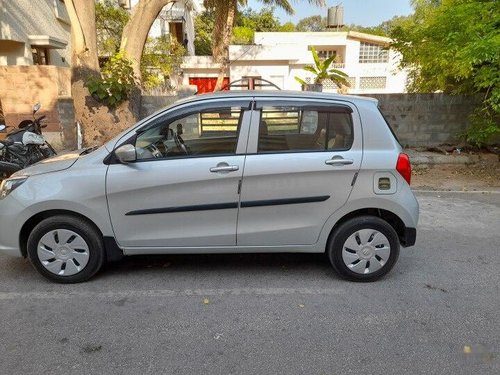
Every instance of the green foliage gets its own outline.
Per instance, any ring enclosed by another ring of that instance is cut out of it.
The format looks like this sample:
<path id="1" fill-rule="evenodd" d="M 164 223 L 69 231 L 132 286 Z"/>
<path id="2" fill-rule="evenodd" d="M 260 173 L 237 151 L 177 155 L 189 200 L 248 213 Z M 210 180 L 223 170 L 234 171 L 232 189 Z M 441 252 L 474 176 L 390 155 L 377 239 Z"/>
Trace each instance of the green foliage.
<path id="1" fill-rule="evenodd" d="M 240 12 L 236 18 L 235 25 L 238 26 L 242 26 L 253 30 L 259 32 L 269 32 L 278 31 L 281 25 L 279 19 L 274 16 L 274 8 L 262 8 L 259 12 L 255 11 L 250 8 L 247 8 Z"/>
<path id="2" fill-rule="evenodd" d="M 262 8 L 259 12 L 255 11 L 250 8 L 248 8 L 238 13 L 233 30 L 232 44 L 252 44 L 254 41 L 254 32 L 268 32 L 281 31 L 281 25 L 279 19 L 274 16 L 274 8 Z"/>
<path id="3" fill-rule="evenodd" d="M 294 31 L 295 27 L 291 22 L 281 25 L 279 19 L 274 16 L 274 8 L 264 8 L 257 12 L 250 8 L 246 8 L 241 11 L 238 11 L 233 29 L 231 44 L 244 45 L 252 44 L 254 40 L 254 32 Z M 194 42 L 195 46 L 195 54 L 208 56 L 212 55 L 212 35 L 214 27 L 214 16 L 213 11 L 207 10 L 195 18 L 195 29 L 196 33 Z"/>
<path id="4" fill-rule="evenodd" d="M 179 69 L 186 51 L 184 47 L 179 44 L 175 39 L 164 36 L 165 37 L 153 38 L 148 38 L 143 53 L 141 60 L 141 64 L 142 86 L 148 89 L 160 86 L 164 82 L 164 78 L 168 77 Z"/>
<path id="5" fill-rule="evenodd" d="M 452 94 L 483 95 L 482 103 L 470 118 L 471 126 L 463 136 L 466 141 L 479 145 L 486 143 L 491 137 L 500 133 L 499 119 L 500 115 L 500 23 L 499 19 L 500 9 L 500 2 L 489 0 L 415 0 L 415 15 L 400 22 L 390 30 L 390 35 L 394 40 L 392 47 L 403 54 L 401 65 L 409 70 L 409 91 L 418 92 L 433 92 L 437 90 Z"/>
<path id="6" fill-rule="evenodd" d="M 343 27 L 342 27 L 340 31 L 353 31 L 358 32 L 375 35 L 382 36 L 388 36 L 387 32 L 382 27 L 378 26 L 368 27 L 352 24 L 351 25 L 347 25 Z"/>
<path id="7" fill-rule="evenodd" d="M 177 43 L 171 43 L 167 37 L 161 37 L 159 38 L 148 38 L 145 45 L 141 59 L 141 64 L 142 86 L 145 88 L 151 88 L 156 87 L 162 84 L 165 78 L 178 68 L 185 53 L 185 49 Z M 96 21 L 98 52 L 100 59 L 100 63 L 105 62 L 104 69 L 110 56 L 118 56 L 123 30 L 130 17 L 129 13 L 118 5 L 117 0 L 104 0 L 100 1 L 96 1 Z M 99 95 L 94 95 L 105 97 L 106 88 L 110 88 L 110 92 L 118 92 L 120 97 L 122 96 L 119 90 L 106 87 L 114 85 L 112 82 L 106 79 L 106 83 L 97 84 L 99 78 L 95 78 L 93 86 L 99 87 Z"/>
<path id="8" fill-rule="evenodd" d="M 295 76 L 294 78 L 300 85 L 301 83 L 301 86 L 307 85 L 307 82 L 300 78 L 301 77 Z"/>
<path id="9" fill-rule="evenodd" d="M 459 137 L 468 143 L 475 146 L 480 147 L 488 143 L 491 138 L 499 134 L 498 114 L 492 115 L 484 112 L 489 110 L 487 106 L 479 106 L 472 114 L 469 118 L 470 125 L 467 130 L 459 134 Z"/>
<path id="10" fill-rule="evenodd" d="M 195 50 L 195 55 L 202 56 L 212 56 L 212 35 L 214 27 L 214 20 L 215 18 L 213 12 L 207 10 L 195 18 L 195 38 L 194 42 Z"/>
<path id="11" fill-rule="evenodd" d="M 297 31 L 295 26 L 292 21 L 291 23 L 290 21 L 280 26 L 278 31 L 283 32 L 292 32 Z"/>
<path id="12" fill-rule="evenodd" d="M 385 36 L 389 36 L 390 30 L 394 27 L 409 17 L 403 16 L 396 16 L 391 19 L 383 22 L 379 25 L 370 27 L 357 25 L 353 24 L 344 26 L 339 31 L 354 31 L 366 33 L 374 35 Z M 305 32 L 337 31 L 334 29 L 327 29 L 327 19 L 319 15 L 315 15 L 313 16 L 306 17 L 298 21 L 296 27 L 296 31 Z"/>
<path id="13" fill-rule="evenodd" d="M 314 65 L 304 67 L 304 70 L 311 73 L 315 76 L 314 83 L 317 84 L 321 84 L 325 80 L 329 79 L 339 87 L 345 86 L 349 87 L 350 85 L 347 80 L 348 76 L 347 74 L 339 70 L 330 68 L 331 64 L 334 63 L 336 56 L 334 55 L 322 61 L 319 57 L 315 48 L 313 46 L 311 49 L 312 56 L 314 61 Z M 295 77 L 296 80 L 303 85 L 307 83 L 299 77 Z"/>
<path id="14" fill-rule="evenodd" d="M 98 54 L 100 57 L 105 56 L 111 56 L 119 51 L 122 32 L 125 25 L 128 21 L 130 17 L 129 13 L 122 8 L 117 6 L 117 0 L 104 0 L 96 2 L 96 20 L 97 42 Z"/>
<path id="15" fill-rule="evenodd" d="M 254 30 L 248 27 L 242 26 L 237 26 L 232 29 L 234 30 L 233 31 L 232 44 L 240 45 L 244 45 L 253 44 Z"/>
<path id="16" fill-rule="evenodd" d="M 108 60 L 101 71 L 101 76 L 93 76 L 85 83 L 93 97 L 100 102 L 111 108 L 116 106 L 127 99 L 135 85 L 135 81 L 133 73 L 132 63 L 121 53 L 117 53 Z"/>
<path id="17" fill-rule="evenodd" d="M 362 26 L 353 24 L 344 26 L 340 31 L 353 31 L 382 36 L 389 37 L 390 33 L 391 33 L 392 29 L 405 22 L 409 17 L 407 16 L 395 16 L 391 19 L 383 22 L 379 25 L 375 26 Z"/>
<path id="18" fill-rule="evenodd" d="M 311 16 L 302 19 L 298 22 L 296 26 L 296 30 L 300 32 L 315 32 L 326 31 L 326 18 L 324 18 L 319 15 Z"/>

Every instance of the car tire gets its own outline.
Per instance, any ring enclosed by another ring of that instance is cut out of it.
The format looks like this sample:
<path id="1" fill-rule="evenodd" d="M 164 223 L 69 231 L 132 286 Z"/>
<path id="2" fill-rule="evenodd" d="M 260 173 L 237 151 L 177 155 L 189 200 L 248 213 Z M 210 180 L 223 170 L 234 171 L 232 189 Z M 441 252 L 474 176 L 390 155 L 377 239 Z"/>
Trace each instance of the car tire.
<path id="1" fill-rule="evenodd" d="M 378 280 L 390 271 L 396 262 L 399 256 L 400 245 L 398 236 L 393 227 L 381 218 L 373 216 L 360 216 L 348 220 L 340 225 L 332 234 L 329 240 L 326 250 L 330 261 L 335 271 L 342 277 L 349 280 L 354 281 L 368 282 Z"/>
<path id="2" fill-rule="evenodd" d="M 27 247 L 28 255 L 30 260 L 39 273 L 48 279 L 60 283 L 76 283 L 88 280 L 100 270 L 105 260 L 105 254 L 102 236 L 92 224 L 85 220 L 74 216 L 61 215 L 47 218 L 42 221 L 33 229 L 28 238 Z"/>

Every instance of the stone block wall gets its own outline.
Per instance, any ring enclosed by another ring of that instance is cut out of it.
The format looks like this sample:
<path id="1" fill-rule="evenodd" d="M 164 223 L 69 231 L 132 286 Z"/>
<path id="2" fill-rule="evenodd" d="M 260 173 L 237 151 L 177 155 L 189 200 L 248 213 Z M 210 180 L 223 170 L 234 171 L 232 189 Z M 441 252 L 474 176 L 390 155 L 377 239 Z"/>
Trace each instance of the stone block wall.
<path id="1" fill-rule="evenodd" d="M 76 147 L 76 131 L 73 99 L 67 95 L 70 91 L 70 69 L 51 66 L 0 66 L 0 95 L 8 125 L 15 126 L 22 120 L 31 117 L 31 105 L 39 100 L 42 106 L 40 113 L 47 115 L 49 125 L 46 129 L 47 139 L 58 148 L 72 149 Z M 468 127 L 468 116 L 473 110 L 477 102 L 475 98 L 442 94 L 372 94 L 366 95 L 378 99 L 380 108 L 398 137 L 403 146 L 434 146 L 445 143 L 458 144 L 457 134 Z M 155 96 L 141 96 L 140 118 L 143 118 L 173 103 L 179 99 L 194 94 L 193 90 L 186 88 L 175 95 Z"/>
<path id="2" fill-rule="evenodd" d="M 463 96 L 452 96 L 444 94 L 377 94 L 365 95 L 378 99 L 380 108 L 382 112 L 398 137 L 403 146 L 434 146 L 447 143 L 455 144 L 460 142 L 456 136 L 468 126 L 468 117 L 477 103 L 475 98 Z"/>
<path id="3" fill-rule="evenodd" d="M 172 104 L 176 101 L 180 99 L 194 95 L 196 91 L 196 86 L 183 86 L 177 90 L 177 95 L 168 95 L 154 96 L 144 95 L 141 97 L 140 118 L 141 119 L 148 116 L 161 109 Z"/>
<path id="4" fill-rule="evenodd" d="M 141 96 L 140 119 L 144 118 L 165 107 L 174 103 L 179 97 L 173 95 L 171 96 Z"/>

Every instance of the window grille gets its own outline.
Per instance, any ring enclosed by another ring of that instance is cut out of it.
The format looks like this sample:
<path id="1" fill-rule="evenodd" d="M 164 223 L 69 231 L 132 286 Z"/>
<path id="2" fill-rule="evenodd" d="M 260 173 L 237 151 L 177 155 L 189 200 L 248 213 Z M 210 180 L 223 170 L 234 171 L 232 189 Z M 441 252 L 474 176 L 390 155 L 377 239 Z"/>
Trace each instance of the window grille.
<path id="1" fill-rule="evenodd" d="M 379 45 L 363 42 L 361 42 L 360 47 L 359 59 L 359 63 L 388 63 L 388 50 Z"/>
<path id="2" fill-rule="evenodd" d="M 360 89 L 385 89 L 386 87 L 386 77 L 361 77 L 360 80 Z"/>

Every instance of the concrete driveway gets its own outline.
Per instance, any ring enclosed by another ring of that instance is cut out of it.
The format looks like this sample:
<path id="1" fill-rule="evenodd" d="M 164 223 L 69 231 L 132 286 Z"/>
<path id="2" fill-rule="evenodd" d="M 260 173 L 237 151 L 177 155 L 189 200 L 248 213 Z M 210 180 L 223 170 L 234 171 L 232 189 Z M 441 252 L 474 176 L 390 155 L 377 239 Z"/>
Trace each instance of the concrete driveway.
<path id="1" fill-rule="evenodd" d="M 376 283 L 362 284 L 343 281 L 334 274 L 323 255 L 246 255 L 137 257 L 109 266 L 89 283 L 66 286 L 49 283 L 40 277 L 26 260 L 0 256 L 0 374 L 350 374 L 499 374 L 500 368 L 500 194 L 431 192 L 418 194 L 421 207 L 421 218 L 416 247 L 402 250 L 399 262 L 386 278 Z"/>

